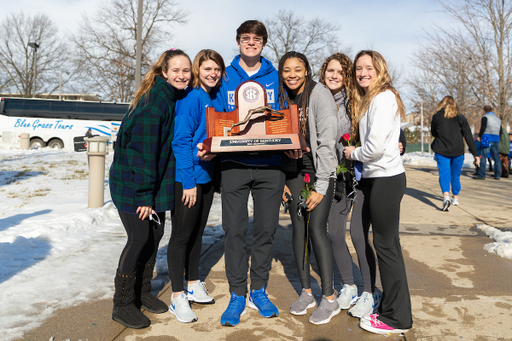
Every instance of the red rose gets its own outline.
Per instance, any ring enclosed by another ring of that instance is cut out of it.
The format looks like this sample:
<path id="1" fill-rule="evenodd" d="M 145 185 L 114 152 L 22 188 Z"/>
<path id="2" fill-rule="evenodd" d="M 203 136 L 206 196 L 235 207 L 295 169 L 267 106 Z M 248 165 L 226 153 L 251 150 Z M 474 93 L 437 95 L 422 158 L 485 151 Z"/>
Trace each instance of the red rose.
<path id="1" fill-rule="evenodd" d="M 350 142 L 350 134 L 347 133 L 347 134 L 342 135 L 342 139 L 348 142 L 349 140 Z"/>
<path id="2" fill-rule="evenodd" d="M 306 173 L 304 177 L 304 179 L 305 183 L 309 183 L 310 182 L 310 178 L 309 174 Z"/>

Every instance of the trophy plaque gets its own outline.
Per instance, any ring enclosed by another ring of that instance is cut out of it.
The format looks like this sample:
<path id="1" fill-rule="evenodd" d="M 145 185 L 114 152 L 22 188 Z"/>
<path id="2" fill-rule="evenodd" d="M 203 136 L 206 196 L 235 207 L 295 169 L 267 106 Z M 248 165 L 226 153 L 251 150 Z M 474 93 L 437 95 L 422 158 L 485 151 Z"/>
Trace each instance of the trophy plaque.
<path id="1" fill-rule="evenodd" d="M 299 134 L 299 118 L 297 105 L 292 104 L 290 109 L 275 111 L 267 103 L 267 94 L 265 88 L 256 81 L 246 81 L 238 86 L 235 92 L 235 110 L 230 112 L 216 112 L 214 108 L 210 107 L 206 109 L 207 137 L 203 142 L 204 149 L 210 153 L 287 150 L 301 149 L 304 143 Z"/>

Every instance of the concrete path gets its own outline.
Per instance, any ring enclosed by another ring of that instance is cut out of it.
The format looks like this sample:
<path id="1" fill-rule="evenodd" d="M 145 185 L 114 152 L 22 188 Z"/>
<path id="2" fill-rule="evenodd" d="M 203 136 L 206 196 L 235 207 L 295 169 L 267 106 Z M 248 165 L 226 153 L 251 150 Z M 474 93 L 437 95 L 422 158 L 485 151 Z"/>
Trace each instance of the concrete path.
<path id="1" fill-rule="evenodd" d="M 358 328 L 358 320 L 349 316 L 343 311 L 327 325 L 315 326 L 308 322 L 309 315 L 298 317 L 288 314 L 288 308 L 297 298 L 300 286 L 292 252 L 291 237 L 292 232 L 289 218 L 283 214 L 276 237 L 274 257 L 268 290 L 269 296 L 280 310 L 279 318 L 266 319 L 250 308 L 237 327 L 224 327 L 220 325 L 220 316 L 229 303 L 228 286 L 224 271 L 223 241 L 216 243 L 202 255 L 200 271 L 216 303 L 212 305 L 192 305 L 199 321 L 191 324 L 179 323 L 171 313 L 157 315 L 145 312 L 152 322 L 151 327 L 141 330 L 127 329 L 111 320 L 111 299 L 93 302 L 57 312 L 40 327 L 26 334 L 22 340 L 84 340 L 212 340 L 444 340 L 512 340 L 512 276 L 512 262 L 482 250 L 484 245 L 493 241 L 475 227 L 484 223 L 503 230 L 512 230 L 512 179 L 495 180 L 491 177 L 484 181 L 470 179 L 470 171 L 463 170 L 460 206 L 450 208 L 449 212 L 440 211 L 442 199 L 438 183 L 437 169 L 426 167 L 407 167 L 407 191 L 402 203 L 401 222 L 401 241 L 406 264 L 415 325 L 406 335 L 373 335 Z M 171 290 L 167 284 L 158 296 L 166 303 L 170 302 Z M 319 276 L 314 272 L 313 290 L 320 301 Z M 354 263 L 355 275 L 358 285 L 362 286 L 361 278 Z M 336 274 L 336 288 L 340 289 L 340 277 Z M 350 248 L 356 264 L 355 252 Z"/>

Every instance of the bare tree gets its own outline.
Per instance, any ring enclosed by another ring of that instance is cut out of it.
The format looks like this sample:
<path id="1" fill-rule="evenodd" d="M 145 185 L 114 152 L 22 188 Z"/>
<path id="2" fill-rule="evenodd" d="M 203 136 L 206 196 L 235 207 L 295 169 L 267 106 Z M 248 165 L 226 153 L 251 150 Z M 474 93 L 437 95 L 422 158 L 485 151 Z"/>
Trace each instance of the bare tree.
<path id="1" fill-rule="evenodd" d="M 280 10 L 277 15 L 265 21 L 265 25 L 269 33 L 269 37 L 266 46 L 271 52 L 268 57 L 273 63 L 277 64 L 282 56 L 289 51 L 296 51 L 306 55 L 314 73 L 318 72 L 319 69 L 327 57 L 336 52 L 341 52 L 342 48 L 335 33 L 341 29 L 338 26 L 321 18 L 315 18 L 306 20 L 304 17 L 298 16 L 292 11 L 288 11 Z M 346 53 L 350 53 L 350 49 L 345 49 Z"/>
<path id="2" fill-rule="evenodd" d="M 445 29 L 438 27 L 416 54 L 416 66 L 438 81 L 440 89 L 436 90 L 441 95 L 450 94 L 456 98 L 461 111 L 475 121 L 477 115 L 481 114 L 481 107 L 485 104 L 492 104 L 504 123 L 510 121 L 511 109 L 508 103 L 512 97 L 512 52 L 511 48 L 512 12 L 512 2 L 507 0 L 464 0 L 460 1 L 444 0 L 436 0 L 446 13 L 460 24 L 459 29 Z M 418 79 L 411 82 L 419 84 Z"/>
<path id="3" fill-rule="evenodd" d="M 0 88 L 21 94 L 24 97 L 32 97 L 36 94 L 51 93 L 59 88 L 59 70 L 70 67 L 68 63 L 68 53 L 67 48 L 60 37 L 56 26 L 49 17 L 43 14 L 38 14 L 32 17 L 21 12 L 9 14 L 0 24 L 0 68 L 3 75 L 0 79 Z M 37 58 L 33 58 L 35 50 L 27 45 L 34 42 L 40 46 L 37 50 Z M 33 88 L 34 80 L 34 68 L 37 64 L 36 89 Z"/>
<path id="4" fill-rule="evenodd" d="M 104 99 L 127 102 L 133 98 L 135 73 L 137 26 L 137 0 L 110 0 L 100 5 L 94 16 L 89 17 L 83 14 L 79 32 L 70 36 L 78 51 L 76 63 L 84 63 L 86 75 L 80 87 L 100 94 Z M 172 37 L 171 29 L 173 24 L 182 24 L 186 22 L 187 13 L 173 0 L 145 0 L 143 4 L 142 57 L 142 75 L 148 69 L 152 62 L 160 53 L 155 53 L 155 48 L 162 43 L 171 41 Z"/>

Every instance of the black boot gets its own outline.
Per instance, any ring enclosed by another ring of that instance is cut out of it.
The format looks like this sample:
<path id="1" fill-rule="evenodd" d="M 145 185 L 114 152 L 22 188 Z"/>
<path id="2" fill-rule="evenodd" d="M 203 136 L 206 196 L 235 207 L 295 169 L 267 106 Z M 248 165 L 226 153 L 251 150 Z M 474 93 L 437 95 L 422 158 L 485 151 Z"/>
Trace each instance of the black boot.
<path id="1" fill-rule="evenodd" d="M 135 293 L 134 289 L 135 285 L 135 278 L 136 272 L 131 274 L 124 274 L 117 272 L 115 279 L 115 291 L 113 301 L 114 302 L 112 316 L 113 320 L 127 327 L 137 329 L 148 327 L 151 322 L 135 305 Z"/>
<path id="2" fill-rule="evenodd" d="M 156 263 L 140 264 L 140 262 L 137 266 L 137 278 L 135 286 L 136 298 L 136 306 L 140 308 L 144 309 L 152 313 L 159 314 L 164 313 L 168 311 L 168 306 L 163 302 L 151 294 L 151 280 L 153 277 L 153 270 Z"/>

